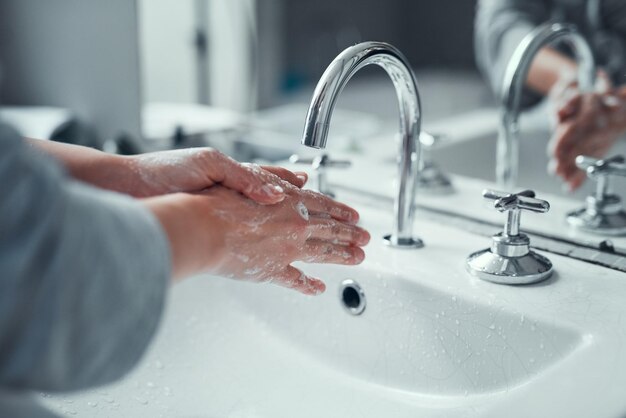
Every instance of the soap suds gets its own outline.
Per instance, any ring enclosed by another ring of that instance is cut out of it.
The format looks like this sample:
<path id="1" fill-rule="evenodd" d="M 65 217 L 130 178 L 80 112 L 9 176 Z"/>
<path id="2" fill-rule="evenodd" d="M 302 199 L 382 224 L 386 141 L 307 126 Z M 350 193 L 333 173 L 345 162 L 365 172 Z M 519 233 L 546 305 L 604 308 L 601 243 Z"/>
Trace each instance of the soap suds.
<path id="1" fill-rule="evenodd" d="M 298 202 L 295 207 L 298 212 L 303 219 L 307 221 L 309 221 L 309 214 L 308 210 L 304 204 L 305 203 L 299 202 Z"/>

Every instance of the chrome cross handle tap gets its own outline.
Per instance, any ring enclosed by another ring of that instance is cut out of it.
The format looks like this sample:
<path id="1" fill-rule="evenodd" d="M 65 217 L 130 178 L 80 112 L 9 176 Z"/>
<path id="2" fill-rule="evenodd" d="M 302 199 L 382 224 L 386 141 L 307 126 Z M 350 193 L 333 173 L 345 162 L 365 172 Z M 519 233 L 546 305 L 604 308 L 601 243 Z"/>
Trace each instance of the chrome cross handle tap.
<path id="1" fill-rule="evenodd" d="M 550 206 L 547 201 L 536 199 L 534 191 L 528 190 L 513 194 L 490 190 L 483 190 L 483 197 L 494 202 L 494 208 L 501 212 L 507 212 L 507 216 L 504 231 L 493 236 L 491 247 L 471 254 L 466 261 L 466 269 L 472 275 L 491 282 L 503 284 L 531 284 L 547 279 L 552 273 L 552 263 L 546 258 L 536 253 L 530 249 L 530 240 L 528 236 L 520 232 L 520 218 L 522 209 L 539 213 L 549 212 Z"/>
<path id="2" fill-rule="evenodd" d="M 347 160 L 332 160 L 328 154 L 324 154 L 311 158 L 302 158 L 295 154 L 290 157 L 289 161 L 294 164 L 304 164 L 311 165 L 317 176 L 317 188 L 319 192 L 334 198 L 335 196 L 328 184 L 327 173 L 327 168 L 348 168 L 351 166 L 351 162 Z"/>
<path id="3" fill-rule="evenodd" d="M 332 114 L 336 102 L 346 84 L 360 69 L 371 64 L 378 65 L 387 73 L 394 85 L 400 110 L 399 185 L 394 204 L 394 224 L 391 234 L 384 237 L 386 243 L 394 247 L 409 248 L 418 248 L 423 246 L 422 241 L 412 235 L 414 212 L 414 200 L 419 177 L 418 167 L 421 147 L 419 140 L 421 125 L 421 104 L 415 76 L 406 59 L 399 50 L 388 44 L 380 42 L 364 42 L 345 49 L 333 60 L 319 80 L 310 103 L 305 122 L 302 144 L 314 148 L 325 148 Z"/>
<path id="4" fill-rule="evenodd" d="M 581 155 L 576 158 L 576 166 L 586 172 L 589 178 L 596 181 L 596 189 L 594 194 L 587 197 L 585 207 L 568 213 L 567 220 L 570 225 L 589 232 L 607 235 L 621 235 L 626 234 L 626 212 L 622 206 L 620 197 L 611 192 L 610 181 L 610 176 L 619 176 L 626 177 L 626 159 L 622 156 L 616 156 L 605 159 L 597 159 Z"/>

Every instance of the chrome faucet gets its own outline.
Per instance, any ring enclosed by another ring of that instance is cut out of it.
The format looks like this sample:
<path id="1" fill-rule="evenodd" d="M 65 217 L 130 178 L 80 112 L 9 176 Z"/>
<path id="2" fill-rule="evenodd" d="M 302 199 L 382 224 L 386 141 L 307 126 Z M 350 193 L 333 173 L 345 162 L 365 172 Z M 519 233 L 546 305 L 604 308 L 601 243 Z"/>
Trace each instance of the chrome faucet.
<path id="1" fill-rule="evenodd" d="M 418 167 L 421 149 L 419 139 L 421 124 L 421 104 L 415 76 L 406 59 L 394 46 L 380 42 L 365 42 L 347 48 L 334 59 L 323 74 L 316 87 L 306 116 L 302 144 L 314 148 L 325 148 L 333 109 L 338 97 L 349 80 L 362 68 L 370 64 L 376 64 L 384 69 L 393 82 L 398 100 L 400 113 L 400 131 L 401 143 L 399 153 L 399 186 L 394 205 L 395 217 L 392 233 L 384 237 L 386 243 L 392 246 L 408 248 L 419 248 L 423 246 L 422 240 L 412 237 L 412 230 L 414 215 L 414 199 L 418 182 Z"/>
<path id="2" fill-rule="evenodd" d="M 595 77 L 595 65 L 592 52 L 588 44 L 573 25 L 556 23 L 546 23 L 536 28 L 524 38 L 514 52 L 506 68 L 503 80 L 501 95 L 501 110 L 500 123 L 497 146 L 496 171 L 496 177 L 498 185 L 505 190 L 510 192 L 516 185 L 518 177 L 519 159 L 519 127 L 518 122 L 520 111 L 520 101 L 522 93 L 533 58 L 543 47 L 559 39 L 563 40 L 572 49 L 578 63 L 578 85 L 580 90 L 584 92 L 592 90 Z"/>

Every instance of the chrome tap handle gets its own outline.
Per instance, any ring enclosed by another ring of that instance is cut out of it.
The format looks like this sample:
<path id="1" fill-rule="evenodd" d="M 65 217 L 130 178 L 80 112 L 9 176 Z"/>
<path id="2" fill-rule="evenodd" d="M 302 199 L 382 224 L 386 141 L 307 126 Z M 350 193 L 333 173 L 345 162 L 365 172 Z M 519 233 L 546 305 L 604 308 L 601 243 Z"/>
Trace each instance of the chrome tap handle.
<path id="1" fill-rule="evenodd" d="M 535 198 L 535 192 L 531 190 L 526 190 L 513 194 L 491 190 L 483 190 L 483 197 L 494 202 L 494 208 L 501 212 L 508 212 L 504 234 L 508 236 L 515 236 L 519 235 L 520 221 L 520 214 L 521 210 L 526 210 L 538 213 L 545 213 L 549 211 L 551 205 L 547 201 Z"/>
<path id="2" fill-rule="evenodd" d="M 626 177 L 626 159 L 620 155 L 604 159 L 596 159 L 588 156 L 578 155 L 575 161 L 578 168 L 585 171 L 590 178 L 594 178 L 598 176 L 609 175 L 613 175 Z"/>
<path id="3" fill-rule="evenodd" d="M 289 161 L 294 164 L 306 164 L 311 166 L 317 174 L 317 187 L 320 193 L 326 194 L 331 197 L 334 197 L 334 193 L 329 189 L 326 173 L 326 168 L 348 168 L 351 166 L 351 162 L 347 160 L 332 160 L 327 153 L 311 158 L 302 158 L 295 154 L 290 157 Z"/>
<path id="4" fill-rule="evenodd" d="M 526 284 L 535 283 L 550 277 L 553 270 L 552 264 L 549 259 L 533 251 L 530 246 L 530 238 L 525 234 L 520 232 L 520 216 L 522 209 L 542 213 L 547 212 L 551 206 L 547 201 L 536 199 L 534 191 L 526 190 L 512 194 L 491 190 L 483 190 L 483 198 L 493 202 L 495 208 L 502 212 L 507 211 L 507 217 L 504 231 L 496 234 L 492 238 L 491 247 L 471 254 L 466 261 L 466 269 L 472 275 L 488 281 L 504 284 Z"/>
<path id="5" fill-rule="evenodd" d="M 607 235 L 626 235 L 626 212 L 622 206 L 621 197 L 611 191 L 610 176 L 626 176 L 626 160 L 623 155 L 602 159 L 596 159 L 588 156 L 578 155 L 575 161 L 578 168 L 585 171 L 588 177 L 596 182 L 595 194 L 586 197 L 585 206 L 567 213 L 567 221 L 573 226 L 592 233 Z"/>
<path id="6" fill-rule="evenodd" d="M 490 190 L 483 190 L 483 197 L 490 200 L 494 200 L 494 207 L 501 212 L 518 209 L 526 210 L 539 213 L 549 212 L 550 206 L 547 201 L 535 198 L 535 193 L 531 190 L 525 190 L 515 194 L 510 194 L 502 192 Z"/>
<path id="7" fill-rule="evenodd" d="M 576 157 L 575 162 L 578 168 L 585 171 L 588 177 L 596 181 L 595 199 L 599 202 L 603 202 L 610 198 L 610 196 L 614 199 L 619 199 L 616 195 L 612 195 L 610 191 L 610 186 L 609 175 L 622 176 L 626 177 L 626 161 L 624 157 L 620 155 L 602 159 L 597 159 L 588 156 L 580 155 Z"/>

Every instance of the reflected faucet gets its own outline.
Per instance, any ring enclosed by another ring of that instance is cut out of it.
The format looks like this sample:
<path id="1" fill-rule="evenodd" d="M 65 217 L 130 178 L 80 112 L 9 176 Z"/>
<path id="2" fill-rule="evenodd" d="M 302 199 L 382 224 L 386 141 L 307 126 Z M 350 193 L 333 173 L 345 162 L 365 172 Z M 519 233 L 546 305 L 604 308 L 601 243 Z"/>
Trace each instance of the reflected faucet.
<path id="1" fill-rule="evenodd" d="M 399 104 L 400 118 L 399 185 L 394 204 L 395 217 L 392 233 L 384 237 L 386 243 L 392 246 L 407 248 L 419 248 L 423 246 L 422 240 L 412 237 L 412 230 L 414 215 L 414 199 L 418 182 L 418 166 L 421 149 L 419 139 L 421 124 L 421 104 L 415 76 L 406 59 L 399 50 L 388 44 L 380 42 L 364 42 L 345 49 L 331 63 L 323 74 L 316 87 L 306 116 L 302 144 L 313 148 L 324 149 L 326 145 L 331 116 L 338 97 L 349 80 L 362 68 L 371 64 L 376 64 L 384 69 L 393 82 Z"/>
<path id="2" fill-rule="evenodd" d="M 497 147 L 496 170 L 496 177 L 499 187 L 511 193 L 517 182 L 519 166 L 519 127 L 520 101 L 522 93 L 532 61 L 539 50 L 558 39 L 562 40 L 572 49 L 578 64 L 578 72 L 577 76 L 579 89 L 584 92 L 591 91 L 593 87 L 595 76 L 595 65 L 592 52 L 588 44 L 573 25 L 556 23 L 547 23 L 538 27 L 528 34 L 517 47 L 507 65 L 503 80 L 501 95 L 501 115 Z"/>

